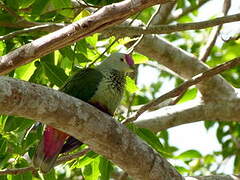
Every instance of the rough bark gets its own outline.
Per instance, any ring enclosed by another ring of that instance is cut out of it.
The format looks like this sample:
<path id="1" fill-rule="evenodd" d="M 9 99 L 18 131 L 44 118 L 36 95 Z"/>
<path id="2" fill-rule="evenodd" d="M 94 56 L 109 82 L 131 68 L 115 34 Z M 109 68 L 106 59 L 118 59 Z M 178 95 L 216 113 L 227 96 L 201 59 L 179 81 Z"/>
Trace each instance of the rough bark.
<path id="1" fill-rule="evenodd" d="M 141 42 L 137 47 L 137 51 L 141 53 L 146 56 L 155 60 L 161 64 L 167 67 L 181 76 L 187 80 L 195 75 L 205 71 L 209 69 L 209 67 L 203 63 L 199 61 L 196 57 L 189 53 L 177 47 L 171 43 L 156 35 L 146 35 Z M 226 97 L 231 98 L 235 97 L 235 92 L 233 87 L 229 84 L 220 76 L 215 76 L 209 80 L 201 82 L 198 87 L 202 94 L 204 101 L 210 101 L 217 100 L 220 98 L 224 98 Z"/>
<path id="2" fill-rule="evenodd" d="M 132 15 L 146 8 L 154 5 L 169 2 L 172 0 L 134 0 L 134 4 L 132 0 L 126 0 L 121 2 L 105 6 L 93 14 L 69 25 L 59 30 L 37 39 L 32 42 L 25 45 L 11 52 L 4 56 L 0 57 L 0 74 L 6 73 L 18 66 L 25 64 L 39 57 L 46 55 L 55 50 L 62 48 L 96 32 L 102 31 L 108 27 L 118 24 L 122 22 Z"/>
<path id="3" fill-rule="evenodd" d="M 3 114 L 20 116 L 33 119 L 52 126 L 69 134 L 89 145 L 90 148 L 96 152 L 104 156 L 119 166 L 135 179 L 150 180 L 160 180 L 183 179 L 181 175 L 162 157 L 121 124 L 118 123 L 109 116 L 99 111 L 90 105 L 75 98 L 58 91 L 38 85 L 2 76 L 0 79 L 0 113 Z"/>
<path id="4" fill-rule="evenodd" d="M 172 106 L 165 107 L 161 109 L 151 112 L 145 114 L 138 120 L 134 123 L 138 126 L 150 129 L 155 132 L 156 132 L 180 125 L 194 122 L 207 120 L 212 121 L 240 122 L 240 116 L 238 112 L 240 111 L 239 104 L 240 106 L 240 98 L 230 99 L 232 100 L 227 99 L 218 101 L 219 102 L 204 103 L 198 100 L 190 101 L 185 103 Z"/>

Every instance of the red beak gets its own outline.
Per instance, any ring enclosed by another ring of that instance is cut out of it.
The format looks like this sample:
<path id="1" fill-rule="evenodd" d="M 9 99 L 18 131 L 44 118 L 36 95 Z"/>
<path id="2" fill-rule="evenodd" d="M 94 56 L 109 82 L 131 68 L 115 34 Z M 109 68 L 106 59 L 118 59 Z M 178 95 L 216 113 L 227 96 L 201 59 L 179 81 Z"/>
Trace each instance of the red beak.
<path id="1" fill-rule="evenodd" d="M 130 67 L 133 66 L 134 66 L 134 62 L 131 56 L 127 54 L 125 56 L 126 63 L 127 62 Z"/>

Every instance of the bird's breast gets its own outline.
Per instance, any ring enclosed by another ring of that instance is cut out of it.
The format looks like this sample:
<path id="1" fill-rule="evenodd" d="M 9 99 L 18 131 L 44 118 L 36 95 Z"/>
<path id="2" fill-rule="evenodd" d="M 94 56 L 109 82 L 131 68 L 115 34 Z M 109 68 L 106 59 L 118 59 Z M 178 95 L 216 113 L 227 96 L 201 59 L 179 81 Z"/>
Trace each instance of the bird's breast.
<path id="1" fill-rule="evenodd" d="M 104 74 L 103 78 L 99 84 L 96 92 L 89 102 L 93 104 L 97 104 L 96 103 L 106 108 L 109 113 L 110 114 L 114 114 L 114 113 L 122 98 L 125 84 L 125 79 L 124 74 L 120 74 L 122 73 L 115 71 L 112 71 L 108 72 L 104 72 Z"/>

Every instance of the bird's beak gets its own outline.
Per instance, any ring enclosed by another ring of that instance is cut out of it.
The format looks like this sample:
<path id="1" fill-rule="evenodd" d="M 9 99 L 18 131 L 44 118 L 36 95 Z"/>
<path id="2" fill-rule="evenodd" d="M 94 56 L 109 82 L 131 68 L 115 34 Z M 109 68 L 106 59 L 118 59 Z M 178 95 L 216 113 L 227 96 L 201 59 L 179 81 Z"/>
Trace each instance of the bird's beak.
<path id="1" fill-rule="evenodd" d="M 129 66 L 130 67 L 128 72 L 133 72 L 135 70 L 134 63 L 134 62 L 131 56 L 127 54 L 125 55 L 125 59 L 127 63 Z"/>

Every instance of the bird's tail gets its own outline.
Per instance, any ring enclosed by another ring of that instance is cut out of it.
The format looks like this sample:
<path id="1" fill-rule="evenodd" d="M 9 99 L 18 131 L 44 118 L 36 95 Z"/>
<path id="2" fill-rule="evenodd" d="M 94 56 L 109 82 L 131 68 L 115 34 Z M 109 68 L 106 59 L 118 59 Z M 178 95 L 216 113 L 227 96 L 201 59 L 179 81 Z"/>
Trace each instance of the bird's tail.
<path id="1" fill-rule="evenodd" d="M 34 167 L 38 168 L 42 171 L 41 172 L 45 173 L 49 172 L 52 167 L 53 167 L 58 156 L 68 135 L 62 132 L 57 130 L 50 126 L 47 126 L 44 132 L 43 138 L 42 138 L 40 143 L 37 148 L 36 152 L 33 158 L 33 163 Z"/>

